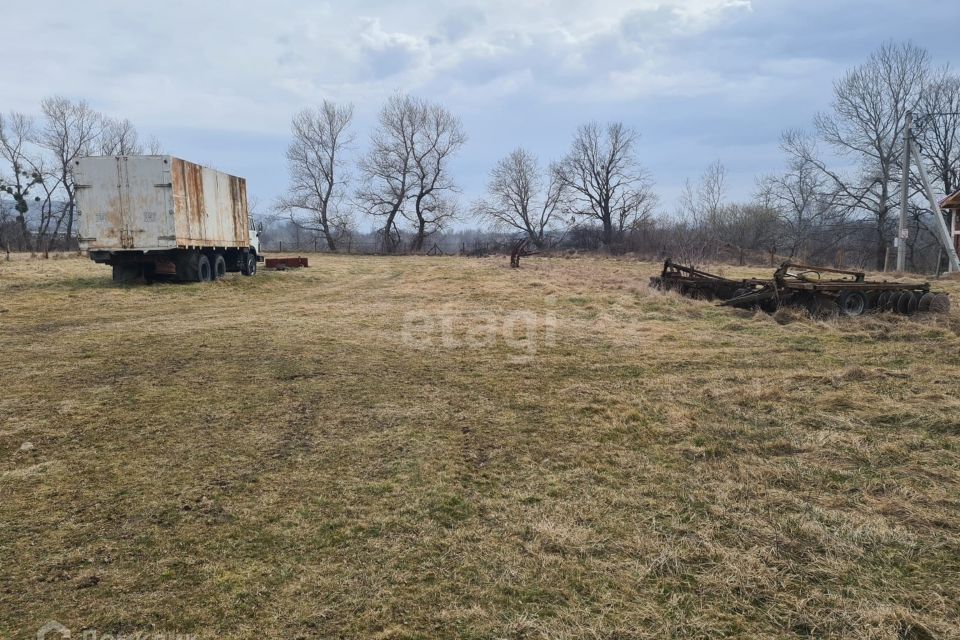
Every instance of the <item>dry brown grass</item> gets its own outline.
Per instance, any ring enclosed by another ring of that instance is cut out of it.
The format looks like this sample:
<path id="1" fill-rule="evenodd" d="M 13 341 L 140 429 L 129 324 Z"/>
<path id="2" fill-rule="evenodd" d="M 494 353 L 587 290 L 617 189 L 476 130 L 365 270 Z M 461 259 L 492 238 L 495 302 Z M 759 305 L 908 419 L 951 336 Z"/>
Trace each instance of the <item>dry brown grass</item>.
<path id="1" fill-rule="evenodd" d="M 316 257 L 310 269 L 200 285 L 113 286 L 107 269 L 77 258 L 0 263 L 0 638 L 26 638 L 49 618 L 102 633 L 176 631 L 206 637 L 548 638 L 745 637 L 957 638 L 960 616 L 960 316 L 913 318 L 886 316 L 818 323 L 789 310 L 770 318 L 647 290 L 655 265 L 603 259 L 530 259 L 513 271 L 504 259 Z M 534 319 L 527 339 L 484 332 Z M 461 345 L 453 348 L 439 340 L 442 325 Z M 960 299 L 960 281 L 943 287 Z"/>

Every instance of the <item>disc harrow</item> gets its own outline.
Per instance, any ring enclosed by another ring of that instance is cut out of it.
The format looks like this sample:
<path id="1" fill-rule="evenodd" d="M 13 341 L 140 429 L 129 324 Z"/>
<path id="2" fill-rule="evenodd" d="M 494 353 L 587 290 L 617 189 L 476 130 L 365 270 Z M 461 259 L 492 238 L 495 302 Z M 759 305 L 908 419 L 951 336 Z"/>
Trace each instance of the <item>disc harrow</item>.
<path id="1" fill-rule="evenodd" d="M 804 307 L 814 316 L 823 317 L 838 315 L 855 316 L 873 312 L 890 312 L 909 315 L 919 312 L 948 313 L 951 306 L 948 294 L 931 292 L 929 283 L 915 283 L 867 280 L 863 272 L 828 268 L 788 262 L 781 264 L 770 279 L 731 279 L 667 260 L 660 275 L 650 279 L 650 286 L 656 289 L 675 291 L 692 298 L 718 301 L 719 305 L 741 308 L 757 308 L 771 313 L 784 306 Z"/>

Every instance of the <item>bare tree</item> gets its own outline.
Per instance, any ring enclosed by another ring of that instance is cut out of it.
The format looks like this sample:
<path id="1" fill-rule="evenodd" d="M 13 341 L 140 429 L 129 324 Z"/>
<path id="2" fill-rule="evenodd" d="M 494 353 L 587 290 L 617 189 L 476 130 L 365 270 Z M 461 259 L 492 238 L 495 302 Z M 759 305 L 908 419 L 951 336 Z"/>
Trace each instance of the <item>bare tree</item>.
<path id="1" fill-rule="evenodd" d="M 891 233 L 892 214 L 899 201 L 899 179 L 903 129 L 907 112 L 916 110 L 922 88 L 929 72 L 929 55 L 925 50 L 910 43 L 887 42 L 872 54 L 867 62 L 849 71 L 834 84 L 833 112 L 819 114 L 814 121 L 818 136 L 844 159 L 856 163 L 858 170 L 851 175 L 829 168 L 802 136 L 788 135 L 785 139 L 788 151 L 798 158 L 811 163 L 829 179 L 838 196 L 838 202 L 852 211 L 873 216 L 875 237 L 875 262 L 877 268 L 884 268 L 886 250 Z"/>
<path id="2" fill-rule="evenodd" d="M 455 216 L 455 205 L 449 196 L 459 191 L 450 174 L 450 162 L 455 153 L 463 147 L 467 139 L 460 120 L 443 106 L 412 99 L 415 110 L 413 145 L 411 156 L 413 181 L 409 198 L 413 203 L 412 215 L 407 215 L 414 226 L 415 233 L 410 250 L 416 252 L 423 251 L 425 238 L 443 228 L 446 222 Z"/>
<path id="3" fill-rule="evenodd" d="M 651 214 L 655 199 L 650 178 L 636 157 L 637 133 L 620 123 L 612 123 L 603 128 L 595 122 L 579 127 L 570 151 L 555 168 L 555 177 L 567 193 L 566 206 L 572 215 L 599 222 L 602 228 L 601 243 L 608 248 L 624 229 L 634 225 Z"/>
<path id="4" fill-rule="evenodd" d="M 139 140 L 139 135 L 133 123 L 128 119 L 121 120 L 104 117 L 100 134 L 96 141 L 100 155 L 110 156 L 115 155 L 143 155 L 143 147 Z"/>
<path id="5" fill-rule="evenodd" d="M 947 66 L 932 72 L 920 97 L 917 114 L 913 122 L 914 137 L 937 189 L 947 196 L 960 188 L 960 77 L 950 71 Z M 916 203 L 910 203 L 908 210 L 908 222 L 909 235 L 906 242 L 908 264 L 913 271 L 922 268 L 939 269 L 935 258 L 932 262 L 928 256 L 941 254 L 938 228 L 923 193 L 923 188 L 918 177 L 913 173 L 910 177 L 911 195 L 916 199 Z"/>
<path id="6" fill-rule="evenodd" d="M 63 209 L 66 225 L 65 232 L 68 244 L 73 235 L 76 206 L 75 187 L 72 170 L 74 161 L 81 156 L 90 154 L 103 129 L 103 116 L 95 111 L 84 101 L 72 101 L 63 97 L 51 97 L 43 100 L 41 104 L 44 117 L 44 124 L 39 136 L 39 143 L 53 155 L 56 165 L 54 171 L 63 187 L 64 204 Z"/>
<path id="7" fill-rule="evenodd" d="M 151 136 L 148 142 L 147 151 L 149 155 L 163 155 L 165 154 L 162 143 L 160 141 L 156 136 Z"/>
<path id="8" fill-rule="evenodd" d="M 0 186 L 0 246 L 4 249 L 6 256 L 6 260 L 9 261 L 11 249 L 10 244 L 11 241 L 12 211 L 3 195 L 7 192 Z"/>
<path id="9" fill-rule="evenodd" d="M 834 230 L 833 239 L 839 242 L 844 236 L 842 229 L 843 213 L 835 207 L 836 193 L 830 189 L 830 181 L 813 163 L 802 157 L 789 157 L 787 170 L 782 173 L 759 178 L 757 198 L 775 211 L 780 223 L 780 237 L 786 242 L 786 250 L 791 259 L 809 248 L 809 244 L 817 231 L 828 225 Z"/>
<path id="10" fill-rule="evenodd" d="M 60 199 L 62 183 L 57 170 L 49 165 L 49 159 L 41 155 L 28 158 L 32 172 L 42 178 L 37 186 L 40 194 L 34 200 L 39 203 L 39 216 L 36 227 L 36 247 L 42 250 L 44 258 L 48 258 L 52 243 L 57 237 L 63 218 L 63 204 Z"/>
<path id="11" fill-rule="evenodd" d="M 348 130 L 353 120 L 353 105 L 338 105 L 325 99 L 319 108 L 305 109 L 295 115 L 292 121 L 293 138 L 286 153 L 290 182 L 288 195 L 279 200 L 279 209 L 289 213 L 292 221 L 322 235 L 330 251 L 336 251 L 339 232 L 348 225 L 347 214 L 339 207 L 345 195 L 348 178 L 343 155 L 353 141 L 353 136 Z M 307 218 L 300 217 L 305 211 Z"/>
<path id="12" fill-rule="evenodd" d="M 722 162 L 718 159 L 710 164 L 701 177 L 696 190 L 696 195 L 698 196 L 697 209 L 694 216 L 709 227 L 716 224 L 721 213 L 727 193 L 726 178 L 727 172 Z"/>
<path id="13" fill-rule="evenodd" d="M 544 246 L 546 232 L 558 215 L 564 192 L 562 184 L 557 178 L 556 171 L 551 167 L 547 174 L 546 184 L 537 160 L 533 154 L 522 148 L 517 148 L 497 163 L 491 171 L 487 189 L 488 197 L 478 201 L 473 208 L 475 215 L 491 220 L 497 226 L 516 229 L 522 232 L 538 247 Z"/>
<path id="14" fill-rule="evenodd" d="M 26 216 L 30 209 L 29 201 L 40 202 L 40 196 L 30 194 L 43 182 L 43 175 L 35 167 L 36 161 L 27 156 L 28 146 L 35 135 L 33 120 L 22 113 L 12 112 L 7 119 L 0 113 L 0 155 L 8 166 L 7 176 L 0 174 L 0 191 L 6 192 L 13 198 L 17 224 L 27 250 L 33 252 L 33 246 Z"/>
<path id="15" fill-rule="evenodd" d="M 733 203 L 722 206 L 712 224 L 712 230 L 724 249 L 736 251 L 739 265 L 745 264 L 748 252 L 770 251 L 778 234 L 779 229 L 777 213 L 763 201 L 744 203 Z"/>
<path id="16" fill-rule="evenodd" d="M 392 254 L 400 245 L 400 236 L 397 222 L 409 197 L 413 191 L 415 178 L 413 153 L 418 122 L 418 103 L 408 95 L 396 94 L 389 99 L 379 114 L 378 125 L 371 137 L 371 147 L 358 165 L 363 180 L 355 196 L 358 206 L 367 214 L 383 220 L 380 230 L 382 250 Z"/>
<path id="17" fill-rule="evenodd" d="M 951 73 L 946 69 L 939 69 L 928 81 L 920 98 L 918 109 L 920 117 L 915 120 L 915 133 L 924 157 L 929 163 L 932 176 L 939 181 L 944 193 L 948 195 L 960 188 L 960 76 Z"/>
<path id="18" fill-rule="evenodd" d="M 653 181 L 645 177 L 635 184 L 635 188 L 626 191 L 614 201 L 613 213 L 614 223 L 614 230 L 617 237 L 621 237 L 628 232 L 635 234 L 640 232 L 653 216 L 658 200 L 652 189 Z"/>
<path id="19" fill-rule="evenodd" d="M 672 221 L 668 222 L 666 226 L 667 231 L 661 251 L 668 257 L 675 258 L 685 263 L 695 266 L 702 264 L 708 257 L 712 240 L 703 219 L 701 212 L 703 208 L 700 199 L 702 188 L 701 184 L 694 184 L 688 177 L 684 182 L 679 198 L 677 209 Z"/>

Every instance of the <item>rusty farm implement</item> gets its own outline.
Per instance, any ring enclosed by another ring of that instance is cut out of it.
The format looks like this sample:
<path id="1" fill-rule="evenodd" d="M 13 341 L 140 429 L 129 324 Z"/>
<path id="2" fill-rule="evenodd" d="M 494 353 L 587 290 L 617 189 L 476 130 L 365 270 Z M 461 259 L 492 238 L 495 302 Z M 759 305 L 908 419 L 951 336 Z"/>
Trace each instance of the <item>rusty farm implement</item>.
<path id="1" fill-rule="evenodd" d="M 693 298 L 718 301 L 720 305 L 742 308 L 757 308 L 771 313 L 784 306 L 805 307 L 811 314 L 819 317 L 837 315 L 855 316 L 870 312 L 889 311 L 908 315 L 917 312 L 949 312 L 950 300 L 946 294 L 931 292 L 929 283 L 918 284 L 894 281 L 868 281 L 863 272 L 828 268 L 785 262 L 775 271 L 771 279 L 731 279 L 667 260 L 660 275 L 651 279 L 650 284 L 653 288 L 674 291 Z"/>

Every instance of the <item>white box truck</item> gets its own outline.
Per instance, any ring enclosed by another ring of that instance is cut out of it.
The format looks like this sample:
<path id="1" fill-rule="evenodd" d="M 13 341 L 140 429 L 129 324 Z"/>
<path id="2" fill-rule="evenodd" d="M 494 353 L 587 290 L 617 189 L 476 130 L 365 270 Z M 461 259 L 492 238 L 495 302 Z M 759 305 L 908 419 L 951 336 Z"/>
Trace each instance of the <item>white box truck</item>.
<path id="1" fill-rule="evenodd" d="M 79 215 L 80 246 L 94 262 L 112 265 L 114 281 L 125 282 L 142 277 L 149 281 L 164 278 L 182 281 L 203 282 L 221 278 L 228 272 L 238 272 L 250 276 L 255 275 L 261 256 L 258 234 L 251 226 L 248 213 L 245 180 L 171 156 L 106 156 L 84 157 L 75 161 L 74 171 Z"/>

